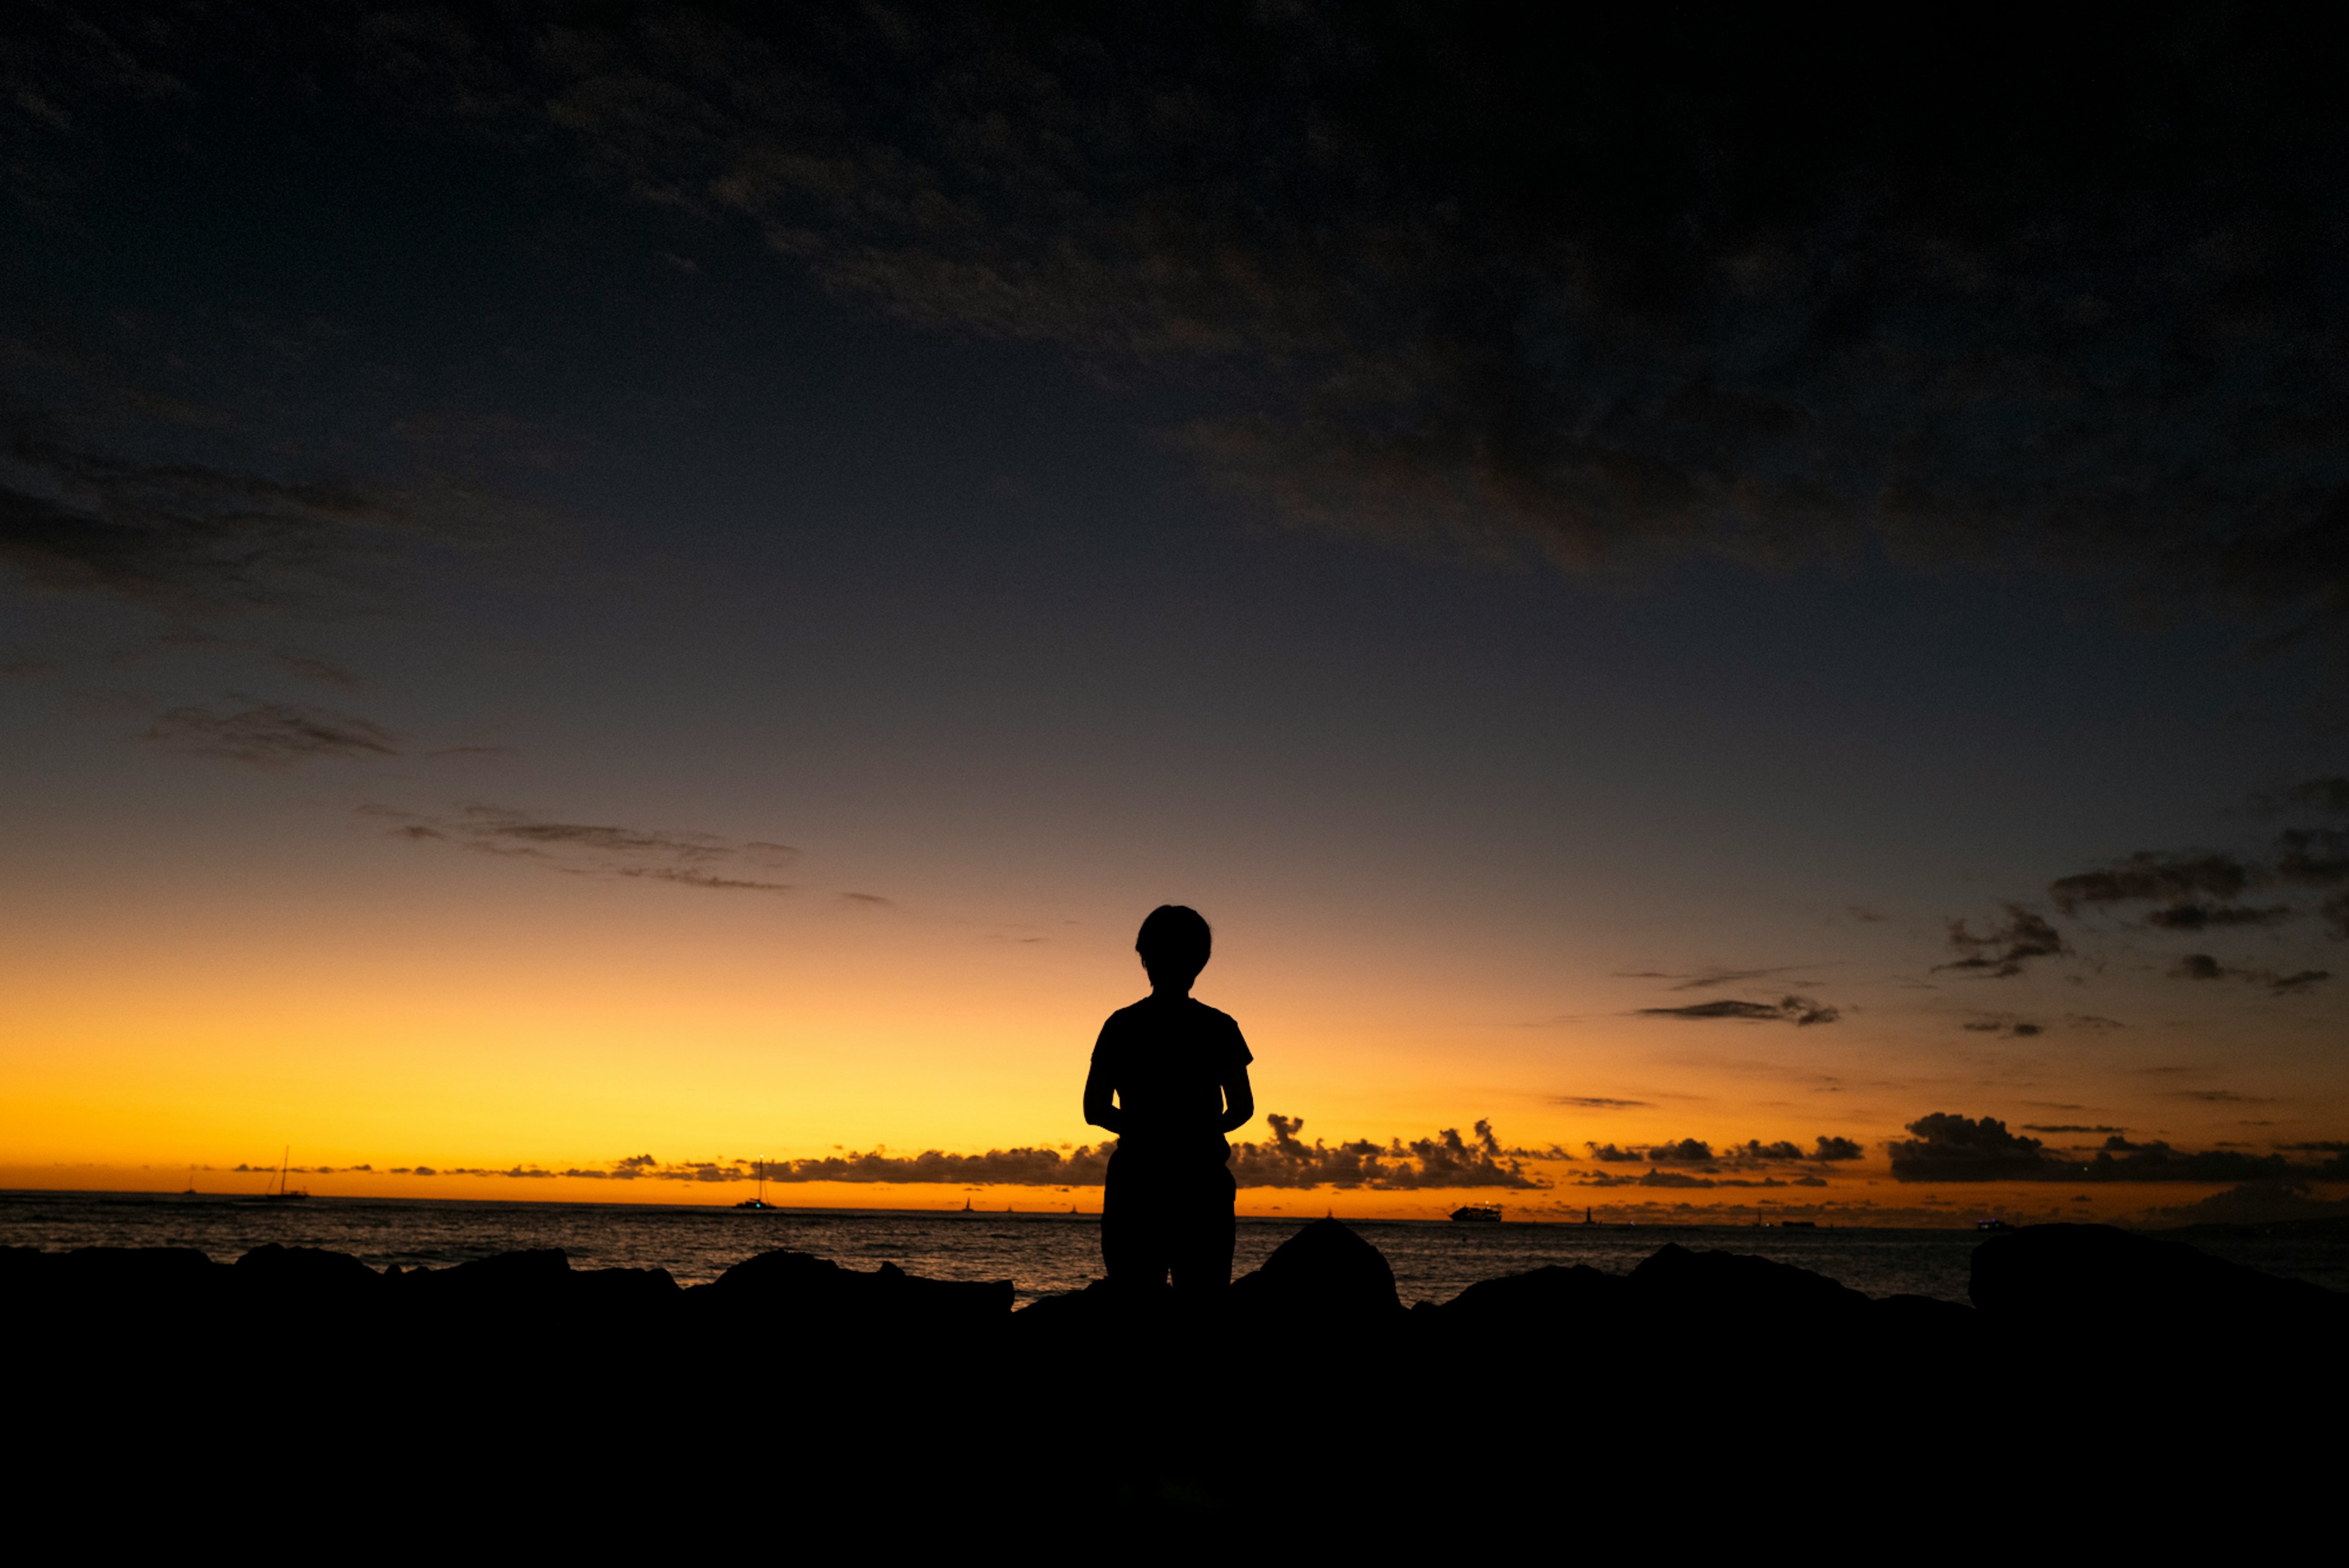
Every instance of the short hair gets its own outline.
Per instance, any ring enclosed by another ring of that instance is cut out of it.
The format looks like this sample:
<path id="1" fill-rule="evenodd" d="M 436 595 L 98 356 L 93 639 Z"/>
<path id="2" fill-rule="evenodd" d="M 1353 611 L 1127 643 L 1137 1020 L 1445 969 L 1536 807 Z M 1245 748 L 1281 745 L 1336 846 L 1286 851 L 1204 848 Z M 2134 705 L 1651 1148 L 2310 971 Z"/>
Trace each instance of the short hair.
<path id="1" fill-rule="evenodd" d="M 1147 966 L 1186 971 L 1195 976 L 1205 967 L 1211 954 L 1212 932 L 1207 921 L 1194 909 L 1186 906 L 1161 905 L 1143 919 L 1134 946 Z"/>

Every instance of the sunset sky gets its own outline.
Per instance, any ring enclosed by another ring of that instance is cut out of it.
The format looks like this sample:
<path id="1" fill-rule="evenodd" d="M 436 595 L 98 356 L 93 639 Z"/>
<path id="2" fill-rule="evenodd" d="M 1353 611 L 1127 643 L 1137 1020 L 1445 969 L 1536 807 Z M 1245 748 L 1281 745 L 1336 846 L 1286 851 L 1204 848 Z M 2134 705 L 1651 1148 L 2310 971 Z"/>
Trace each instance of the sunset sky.
<path id="1" fill-rule="evenodd" d="M 1954 32 L 1935 50 L 1702 15 L 1532 36 L 1382 6 L 1122 10 L 513 6 L 31 4 L 0 28 L 0 1187 L 252 1189 L 286 1145 L 314 1193 L 734 1202 L 766 1159 L 794 1204 L 1099 1206 L 1078 1091 L 1101 1019 L 1146 989 L 1131 946 L 1153 905 L 1193 904 L 1216 930 L 1198 995 L 1237 1017 L 1257 1057 L 1242 1210 L 1423 1216 L 1487 1199 L 1526 1217 L 1786 1211 L 1887 1223 L 2054 1211 L 2128 1219 L 2289 1213 L 2349 1195 L 2349 147 L 2334 80 L 2287 35 L 2158 21 L 2088 52 Z"/>

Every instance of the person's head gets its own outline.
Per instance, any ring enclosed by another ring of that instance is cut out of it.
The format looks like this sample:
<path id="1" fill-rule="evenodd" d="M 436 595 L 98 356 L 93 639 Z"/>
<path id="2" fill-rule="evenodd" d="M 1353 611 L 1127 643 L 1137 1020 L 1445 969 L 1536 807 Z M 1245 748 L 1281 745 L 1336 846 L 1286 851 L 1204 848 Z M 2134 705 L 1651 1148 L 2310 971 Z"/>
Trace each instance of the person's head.
<path id="1" fill-rule="evenodd" d="M 1154 909 L 1142 924 L 1135 946 L 1154 989 L 1171 988 L 1187 991 L 1209 959 L 1213 936 L 1206 921 L 1196 911 L 1185 906 L 1164 905 Z"/>

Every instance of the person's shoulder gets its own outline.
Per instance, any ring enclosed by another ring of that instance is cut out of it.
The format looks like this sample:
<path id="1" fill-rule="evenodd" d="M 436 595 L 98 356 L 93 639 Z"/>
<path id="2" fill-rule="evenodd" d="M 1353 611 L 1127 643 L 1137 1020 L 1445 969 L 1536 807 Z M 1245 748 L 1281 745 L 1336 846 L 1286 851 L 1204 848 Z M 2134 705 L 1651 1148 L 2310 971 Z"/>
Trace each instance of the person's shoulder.
<path id="1" fill-rule="evenodd" d="M 1238 1031 L 1237 1020 L 1230 1015 L 1193 997 L 1189 1002 L 1194 1012 L 1193 1016 L 1195 1023 L 1210 1028 Z"/>
<path id="2" fill-rule="evenodd" d="M 1152 998 L 1145 997 L 1135 1002 L 1116 1010 L 1110 1014 L 1103 1026 L 1105 1031 L 1131 1028 L 1143 1021 L 1152 1005 Z"/>

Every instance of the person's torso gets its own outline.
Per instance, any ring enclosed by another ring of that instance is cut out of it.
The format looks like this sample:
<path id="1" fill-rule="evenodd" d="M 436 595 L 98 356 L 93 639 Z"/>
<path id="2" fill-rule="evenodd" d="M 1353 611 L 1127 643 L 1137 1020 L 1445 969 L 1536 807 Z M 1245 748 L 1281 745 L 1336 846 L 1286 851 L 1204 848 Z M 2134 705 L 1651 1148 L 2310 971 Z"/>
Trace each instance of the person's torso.
<path id="1" fill-rule="evenodd" d="M 1237 1024 L 1228 1016 L 1191 998 L 1170 1003 L 1150 997 L 1113 1014 L 1107 1030 L 1112 1044 L 1113 1085 L 1126 1124 L 1120 1148 L 1167 1153 L 1195 1152 L 1220 1160 L 1229 1152 L 1222 1138 L 1223 1086 L 1241 1052 Z"/>

